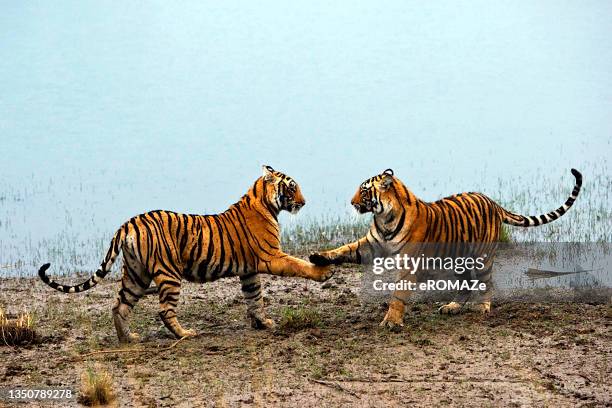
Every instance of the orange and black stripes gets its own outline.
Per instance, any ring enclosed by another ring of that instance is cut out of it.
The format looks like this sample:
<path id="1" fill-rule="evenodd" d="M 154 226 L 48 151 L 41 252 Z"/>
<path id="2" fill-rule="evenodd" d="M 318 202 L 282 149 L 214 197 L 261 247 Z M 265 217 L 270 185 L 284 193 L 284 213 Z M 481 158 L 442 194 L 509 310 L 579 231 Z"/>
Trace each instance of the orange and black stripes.
<path id="1" fill-rule="evenodd" d="M 556 210 L 540 216 L 524 216 L 512 213 L 503 208 L 485 195 L 480 193 L 461 193 L 430 203 L 420 200 L 396 177 L 390 168 L 378 175 L 367 179 L 360 185 L 351 202 L 359 213 L 374 213 L 373 223 L 365 236 L 357 241 L 332 250 L 311 254 L 310 261 L 318 265 L 370 262 L 373 257 L 408 252 L 408 246 L 415 243 L 472 243 L 471 252 L 478 254 L 487 253 L 492 254 L 500 235 L 502 223 L 525 227 L 542 225 L 557 219 L 564 214 L 572 206 L 580 191 L 582 183 L 582 175 L 575 169 L 570 170 L 577 181 L 570 196 L 563 205 Z M 401 315 L 397 312 L 404 307 L 394 304 L 385 318 L 385 323 L 392 315 L 396 321 Z M 484 275 L 479 278 L 488 280 L 491 274 L 492 256 L 487 262 Z M 459 252 L 465 245 L 445 246 Z M 402 298 L 397 294 L 393 294 L 396 300 Z"/>
<path id="2" fill-rule="evenodd" d="M 419 200 L 389 169 L 384 172 L 363 182 L 350 203 L 361 213 L 373 212 L 374 216 L 371 228 L 363 239 L 331 251 L 314 254 L 311 260 L 320 264 L 351 262 L 360 262 L 363 257 L 372 252 L 372 247 L 381 246 L 400 248 L 405 243 L 423 242 L 428 243 L 446 242 L 451 243 L 495 242 L 499 239 L 502 223 L 525 227 L 538 226 L 555 220 L 564 214 L 572 206 L 580 191 L 582 183 L 582 176 L 575 168 L 571 171 L 577 181 L 570 196 L 563 205 L 556 210 L 540 216 L 523 216 L 508 211 L 483 194 L 474 192 L 458 194 L 430 203 Z"/>
<path id="3" fill-rule="evenodd" d="M 217 215 L 204 215 L 182 214 L 170 211 L 158 210 L 148 212 L 134 217 L 122 225 L 113 238 L 108 254 L 98 270 L 90 280 L 75 286 L 58 285 L 48 279 L 45 273 L 50 264 L 43 265 L 39 272 L 43 280 L 56 289 L 67 293 L 80 292 L 90 288 L 108 273 L 109 269 L 124 243 L 126 236 L 134 240 L 133 246 L 138 258 L 153 277 L 162 275 L 174 279 L 184 278 L 196 282 L 208 282 L 227 276 L 238 275 L 257 268 L 255 262 L 260 254 L 272 256 L 279 248 L 279 231 L 275 221 L 278 213 L 271 205 L 259 206 L 253 205 L 259 201 L 251 199 L 251 195 L 247 194 L 225 212 Z M 248 214 L 257 211 L 264 221 L 255 232 L 246 221 Z M 261 190 L 262 181 L 260 178 L 252 191 Z"/>
<path id="4" fill-rule="evenodd" d="M 69 293 L 81 292 L 94 286 L 107 274 L 120 250 L 124 256 L 122 285 L 113 311 L 120 340 L 128 340 L 130 334 L 125 325 L 129 311 L 146 292 L 153 280 L 159 288 L 160 316 L 168 328 L 180 338 L 187 333 L 178 323 L 175 310 L 178 303 L 182 279 L 194 282 L 207 282 L 230 276 L 240 276 L 249 315 L 256 321 L 251 323 L 256 327 L 270 325 L 263 313 L 263 304 L 258 273 L 268 273 L 284 276 L 296 276 L 319 280 L 326 279 L 329 274 L 329 268 L 321 268 L 282 253 L 280 246 L 280 233 L 277 218 L 280 211 L 297 212 L 305 203 L 298 185 L 289 177 L 265 165 L 263 176 L 256 180 L 251 189 L 236 203 L 223 213 L 212 215 L 182 214 L 170 211 L 156 210 L 133 217 L 119 228 L 112 240 L 107 254 L 100 267 L 92 277 L 79 285 L 71 286 L 62 285 L 50 280 L 46 274 L 49 264 L 42 265 L 38 273 L 43 281 L 54 289 Z"/>

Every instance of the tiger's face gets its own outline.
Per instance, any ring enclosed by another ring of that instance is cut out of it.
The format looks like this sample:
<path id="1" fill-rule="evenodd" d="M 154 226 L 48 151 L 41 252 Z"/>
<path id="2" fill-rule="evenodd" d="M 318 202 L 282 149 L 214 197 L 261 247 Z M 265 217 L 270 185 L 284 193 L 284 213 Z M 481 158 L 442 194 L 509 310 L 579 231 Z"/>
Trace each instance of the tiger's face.
<path id="1" fill-rule="evenodd" d="M 393 170 L 387 168 L 383 173 L 365 180 L 359 187 L 352 199 L 351 203 L 356 210 L 361 214 L 371 212 L 375 214 L 380 214 L 391 208 L 390 204 L 392 197 L 390 190 L 394 179 Z"/>
<path id="2" fill-rule="evenodd" d="M 299 185 L 290 177 L 278 171 L 275 171 L 272 167 L 263 165 L 263 179 L 266 186 L 267 201 L 273 205 L 279 211 L 285 210 L 295 214 L 305 205 L 305 199 L 301 192 Z"/>

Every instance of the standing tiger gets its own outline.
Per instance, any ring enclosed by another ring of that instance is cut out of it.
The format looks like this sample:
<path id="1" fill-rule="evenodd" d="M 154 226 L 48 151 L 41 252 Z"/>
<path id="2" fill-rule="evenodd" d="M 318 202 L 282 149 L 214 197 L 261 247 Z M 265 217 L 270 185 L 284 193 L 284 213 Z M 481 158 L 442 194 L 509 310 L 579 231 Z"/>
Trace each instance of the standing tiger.
<path id="1" fill-rule="evenodd" d="M 159 289 L 160 317 L 167 328 L 178 338 L 195 335 L 195 331 L 185 329 L 178 323 L 176 310 L 182 279 L 194 282 L 209 282 L 223 277 L 236 276 L 240 277 L 242 292 L 247 302 L 247 313 L 253 328 L 271 328 L 275 323 L 265 316 L 259 273 L 293 277 L 300 277 L 321 281 L 328 279 L 332 274 L 329 267 L 321 267 L 283 253 L 280 247 L 279 225 L 277 219 L 280 212 L 285 210 L 295 214 L 305 205 L 305 200 L 296 182 L 290 177 L 267 166 L 263 166 L 263 176 L 257 179 L 248 192 L 225 212 L 215 215 L 191 215 L 159 210 L 135 216 L 123 224 L 114 235 L 104 261 L 90 279 L 76 286 L 61 285 L 49 279 L 45 272 L 51 264 L 44 264 L 39 271 L 40 278 L 48 285 L 57 290 L 67 293 L 77 293 L 90 289 L 106 276 L 120 251 L 123 251 L 122 286 L 112 310 L 113 318 L 119 341 L 124 342 L 138 340 L 138 334 L 129 332 L 128 319 L 132 309 L 153 281 Z"/>
<path id="2" fill-rule="evenodd" d="M 396 177 L 390 168 L 382 173 L 363 182 L 350 202 L 360 214 L 373 212 L 373 222 L 365 237 L 336 249 L 310 255 L 310 261 L 321 266 L 333 264 L 371 262 L 374 256 L 403 253 L 408 254 L 410 244 L 421 243 L 423 247 L 428 243 L 477 243 L 478 247 L 487 246 L 491 249 L 499 239 L 502 223 L 515 226 L 528 227 L 546 224 L 562 216 L 573 204 L 579 193 L 582 183 L 582 175 L 575 169 L 570 170 L 576 180 L 574 188 L 570 196 L 563 205 L 556 210 L 540 216 L 522 216 L 508 211 L 483 194 L 471 192 L 454 195 L 429 204 L 419 199 Z M 410 291 L 394 291 L 388 309 L 381 326 L 391 327 L 402 324 L 405 306 Z M 462 290 L 453 301 L 441 307 L 439 312 L 450 314 L 458 313 L 466 303 L 469 295 Z M 493 260 L 492 256 L 486 259 L 480 281 L 485 283 L 488 290 Z M 483 294 L 482 302 L 476 305 L 477 309 L 485 313 L 490 312 L 490 293 L 487 289 Z M 416 279 L 415 275 L 411 275 L 411 279 Z"/>

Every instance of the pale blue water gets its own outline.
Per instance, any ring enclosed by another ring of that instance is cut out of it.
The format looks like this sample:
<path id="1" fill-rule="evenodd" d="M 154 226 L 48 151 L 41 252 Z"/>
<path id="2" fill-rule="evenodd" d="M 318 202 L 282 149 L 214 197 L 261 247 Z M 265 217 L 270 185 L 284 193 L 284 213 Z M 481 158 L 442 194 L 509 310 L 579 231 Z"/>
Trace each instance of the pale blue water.
<path id="1" fill-rule="evenodd" d="M 2 2 L 0 9 L 0 265 L 19 263 L 18 273 L 26 273 L 42 261 L 62 261 L 66 270 L 95 267 L 113 231 L 131 215 L 157 208 L 200 213 L 221 211 L 240 197 L 260 173 L 260 164 L 268 164 L 293 176 L 301 185 L 308 204 L 294 222 L 333 214 L 349 216 L 348 201 L 360 181 L 389 167 L 417 194 L 429 200 L 460 191 L 480 190 L 509 203 L 520 193 L 513 210 L 543 212 L 558 207 L 572 188 L 571 166 L 585 172 L 584 208 L 535 238 L 561 231 L 561 240 L 610 239 L 610 163 L 612 127 L 612 2 L 544 2 L 444 4 L 425 2 L 301 2 L 147 2 Z"/>

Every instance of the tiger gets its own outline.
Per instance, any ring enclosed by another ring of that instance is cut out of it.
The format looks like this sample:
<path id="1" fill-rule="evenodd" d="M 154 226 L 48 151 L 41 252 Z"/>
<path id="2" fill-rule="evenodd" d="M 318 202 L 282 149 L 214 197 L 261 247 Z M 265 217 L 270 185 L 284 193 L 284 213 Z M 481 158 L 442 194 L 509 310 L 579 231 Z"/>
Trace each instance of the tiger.
<path id="1" fill-rule="evenodd" d="M 582 174 L 574 168 L 570 170 L 576 181 L 573 190 L 563 205 L 554 211 L 538 216 L 524 216 L 510 212 L 484 194 L 473 192 L 456 194 L 431 203 L 420 200 L 394 174 L 392 168 L 363 181 L 350 202 L 359 214 L 373 213 L 373 221 L 366 235 L 360 239 L 332 250 L 310 253 L 309 260 L 314 264 L 321 266 L 346 263 L 371 263 L 376 254 L 409 254 L 409 246 L 418 243 L 422 246 L 432 243 L 474 243 L 478 246 L 487 244 L 489 250 L 494 250 L 495 243 L 499 241 L 502 224 L 523 227 L 532 227 L 546 224 L 557 219 L 567 212 L 574 203 L 582 187 Z M 380 325 L 389 328 L 402 326 L 405 308 L 410 292 L 406 290 L 393 291 L 386 314 Z M 464 309 L 470 294 L 460 290 L 453 301 L 440 307 L 439 312 L 443 314 L 455 314 Z M 489 284 L 482 294 L 482 302 L 475 304 L 473 308 L 485 314 L 491 311 Z M 486 284 L 490 281 L 493 256 L 485 258 L 479 280 Z M 412 273 L 410 279 L 415 280 L 416 276 Z"/>
<path id="2" fill-rule="evenodd" d="M 326 281 L 333 273 L 329 266 L 316 266 L 304 260 L 288 255 L 281 250 L 278 217 L 282 210 L 295 214 L 305 205 L 305 199 L 299 186 L 294 179 L 265 164 L 262 174 L 243 197 L 224 212 L 213 215 L 182 214 L 170 211 L 157 210 L 138 215 L 125 222 L 114 234 L 104 260 L 89 280 L 74 286 L 62 285 L 50 279 L 46 273 L 51 264 L 43 264 L 39 270 L 39 278 L 52 288 L 65 293 L 77 293 L 89 290 L 107 275 L 119 252 L 123 253 L 121 287 L 111 311 L 118 338 L 121 343 L 139 341 L 139 335 L 129 330 L 129 317 L 134 306 L 142 296 L 150 291 L 149 287 L 154 280 L 159 295 L 159 315 L 166 328 L 178 338 L 196 336 L 196 331 L 183 328 L 176 317 L 182 280 L 204 283 L 227 277 L 238 276 L 247 306 L 247 317 L 254 329 L 273 329 L 276 323 L 266 317 L 259 274 L 306 278 L 317 281 Z"/>

